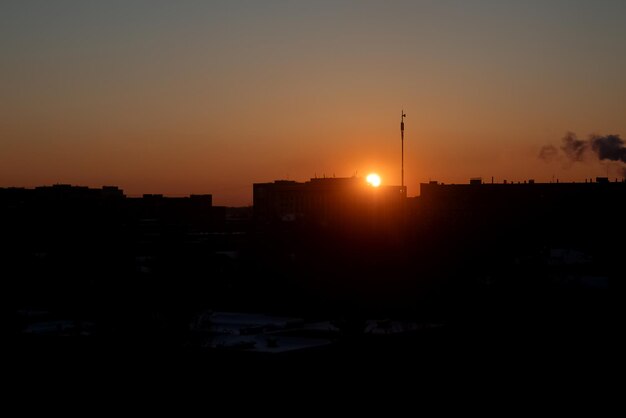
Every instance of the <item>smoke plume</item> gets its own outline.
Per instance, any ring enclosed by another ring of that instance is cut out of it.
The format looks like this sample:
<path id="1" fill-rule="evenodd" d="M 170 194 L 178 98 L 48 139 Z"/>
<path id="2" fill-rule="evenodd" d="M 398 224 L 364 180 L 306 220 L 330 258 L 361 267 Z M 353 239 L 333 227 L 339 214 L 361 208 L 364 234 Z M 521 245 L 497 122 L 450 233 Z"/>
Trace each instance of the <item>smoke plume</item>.
<path id="1" fill-rule="evenodd" d="M 591 135 L 585 140 L 580 140 L 573 132 L 568 132 L 562 139 L 562 143 L 560 147 L 560 152 L 554 145 L 547 145 L 541 148 L 539 154 L 539 158 L 547 162 L 551 162 L 555 160 L 562 160 L 562 155 L 568 163 L 580 162 L 590 158 L 596 158 L 600 161 L 618 161 L 622 163 L 626 163 L 626 143 L 619 135 L 613 134 L 604 136 L 596 135 Z M 626 178 L 626 167 L 623 167 L 623 174 Z"/>
<path id="2" fill-rule="evenodd" d="M 592 149 L 598 156 L 599 160 L 605 160 L 620 161 L 626 163 L 626 148 L 624 145 L 624 141 L 617 135 L 608 135 L 606 136 L 591 136 L 589 141 Z"/>
<path id="3" fill-rule="evenodd" d="M 547 145 L 542 147 L 539 154 L 539 158 L 547 162 L 551 162 L 555 160 L 557 158 L 558 154 L 558 150 L 555 146 L 551 145 Z"/>
<path id="4" fill-rule="evenodd" d="M 569 159 L 573 162 L 582 161 L 585 150 L 589 148 L 589 141 L 579 140 L 574 133 L 568 132 L 562 140 L 563 144 L 562 143 L 561 149 Z"/>

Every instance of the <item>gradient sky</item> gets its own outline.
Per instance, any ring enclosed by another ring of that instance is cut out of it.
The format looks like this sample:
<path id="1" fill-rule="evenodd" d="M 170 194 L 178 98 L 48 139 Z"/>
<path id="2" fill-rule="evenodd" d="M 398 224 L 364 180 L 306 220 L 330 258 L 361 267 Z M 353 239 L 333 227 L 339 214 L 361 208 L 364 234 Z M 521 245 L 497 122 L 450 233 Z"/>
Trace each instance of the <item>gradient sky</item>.
<path id="1" fill-rule="evenodd" d="M 607 174 L 607 165 L 593 161 L 568 166 L 540 161 L 536 155 L 543 144 L 557 144 L 568 130 L 585 138 L 589 133 L 626 135 L 626 1 L 618 0 L 330 1 L 197 1 L 125 0 L 121 1 L 3 0 L 0 4 L 0 187 L 67 183 L 94 186 L 117 184 L 129 194 L 160 193 L 171 195 L 212 192 L 216 204 L 244 205 L 252 202 L 252 183 L 286 178 L 303 181 L 314 176 L 347 176 L 378 171 L 386 184 L 400 184 L 400 109 L 406 111 L 405 169 L 409 195 L 419 193 L 418 183 L 434 179 L 447 182 L 466 182 L 469 177 L 548 181 L 554 176 L 566 181 Z M 611 176 L 618 173 L 617 167 L 609 166 Z"/>

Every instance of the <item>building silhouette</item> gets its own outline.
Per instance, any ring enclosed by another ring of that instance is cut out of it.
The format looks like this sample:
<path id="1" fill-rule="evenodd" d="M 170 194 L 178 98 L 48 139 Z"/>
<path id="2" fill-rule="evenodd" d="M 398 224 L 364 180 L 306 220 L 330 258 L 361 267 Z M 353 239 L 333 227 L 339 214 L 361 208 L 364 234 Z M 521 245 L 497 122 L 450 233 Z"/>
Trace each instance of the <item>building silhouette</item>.
<path id="1" fill-rule="evenodd" d="M 34 188 L 0 188 L 0 226 L 3 245 L 1 272 L 6 279 L 15 333 L 49 332 L 55 335 L 98 335 L 120 343 L 120 347 L 201 347 L 202 330 L 190 331 L 190 322 L 201 312 L 274 312 L 293 317 L 332 318 L 348 339 L 364 329 L 365 319 L 403 317 L 450 325 L 447 331 L 465 340 L 467 331 L 491 338 L 506 329 L 512 335 L 543 336 L 569 326 L 577 336 L 584 325 L 593 337 L 612 334 L 619 302 L 613 289 L 622 284 L 626 202 L 626 183 L 601 178 L 583 183 L 485 183 L 475 178 L 468 184 L 423 183 L 419 197 L 407 198 L 402 186 L 371 187 L 361 177 L 311 179 L 305 182 L 279 180 L 254 184 L 254 208 L 215 208 L 211 194 L 172 198 L 154 194 L 128 198 L 118 187 L 93 188 L 58 185 Z M 276 335 L 261 335 L 258 343 L 275 345 Z"/>
<path id="2" fill-rule="evenodd" d="M 484 183 L 479 179 L 471 179 L 469 184 L 445 184 L 434 181 L 420 184 L 420 193 L 418 206 L 420 214 L 430 220 L 439 218 L 446 219 L 482 219 L 495 221 L 501 218 L 509 222 L 518 222 L 523 218 L 540 215 L 559 217 L 567 217 L 571 214 L 585 217 L 600 211 L 623 206 L 626 198 L 626 182 L 610 182 L 604 177 L 598 177 L 595 182 L 573 183 L 537 183 L 533 180 L 521 182 Z"/>
<path id="3" fill-rule="evenodd" d="M 594 181 L 571 183 L 560 182 L 550 183 L 521 182 L 487 183 L 473 181 L 469 184 L 442 184 L 434 181 L 420 184 L 420 195 L 417 199 L 410 216 L 414 225 L 433 240 L 445 240 L 458 243 L 464 251 L 503 250 L 506 246 L 525 250 L 560 247 L 589 249 L 597 253 L 614 251 L 615 247 L 608 242 L 606 236 L 620 236 L 626 232 L 626 228 L 619 214 L 626 212 L 626 181 L 609 182 L 607 178 L 599 178 Z"/>
<path id="4" fill-rule="evenodd" d="M 254 183 L 253 188 L 254 215 L 257 224 L 298 223 L 336 228 L 345 228 L 354 227 L 379 229 L 389 227 L 390 222 L 397 222 L 403 215 L 406 202 L 406 194 L 402 186 L 388 186 L 372 187 L 362 178 L 357 177 L 341 178 L 313 178 L 306 182 L 279 180 L 269 183 Z"/>

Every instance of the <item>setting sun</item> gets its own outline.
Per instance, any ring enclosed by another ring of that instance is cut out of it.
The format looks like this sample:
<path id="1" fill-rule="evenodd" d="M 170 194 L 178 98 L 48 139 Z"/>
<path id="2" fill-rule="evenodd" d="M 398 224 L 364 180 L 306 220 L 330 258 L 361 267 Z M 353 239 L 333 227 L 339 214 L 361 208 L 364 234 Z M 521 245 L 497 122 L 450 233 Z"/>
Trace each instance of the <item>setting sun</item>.
<path id="1" fill-rule="evenodd" d="M 366 177 L 366 180 L 371 186 L 376 187 L 380 186 L 381 182 L 381 178 L 378 174 L 372 173 Z"/>

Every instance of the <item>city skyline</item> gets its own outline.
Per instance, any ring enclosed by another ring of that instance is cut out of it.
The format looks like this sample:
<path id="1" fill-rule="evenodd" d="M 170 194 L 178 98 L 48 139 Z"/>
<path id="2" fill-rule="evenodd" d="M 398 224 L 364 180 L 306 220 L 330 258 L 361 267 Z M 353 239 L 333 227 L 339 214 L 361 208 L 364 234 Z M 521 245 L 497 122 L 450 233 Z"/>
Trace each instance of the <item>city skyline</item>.
<path id="1" fill-rule="evenodd" d="M 494 2 L 485 0 L 473 2 L 278 2 L 109 2 L 7 2 L 0 6 L 0 42 L 3 100 L 0 106 L 0 187 L 65 183 L 90 186 L 117 185 L 131 195 L 160 192 L 166 195 L 213 194 L 218 205 L 239 206 L 252 204 L 252 183 L 286 179 L 304 181 L 317 175 L 344 177 L 379 172 L 385 185 L 400 185 L 400 109 L 407 113 L 405 139 L 405 182 L 410 196 L 418 195 L 418 184 L 432 179 L 448 183 L 465 183 L 471 177 L 500 180 L 577 181 L 599 176 L 621 177 L 622 164 L 593 159 L 544 161 L 538 155 L 545 145 L 558 146 L 568 131 L 585 140 L 588 135 L 626 135 L 626 89 L 621 73 L 626 61 L 626 29 L 621 21 L 626 5 L 615 1 Z"/>

